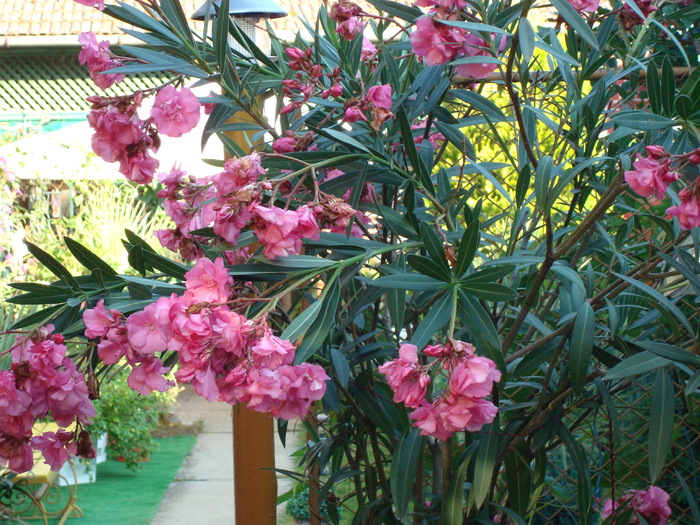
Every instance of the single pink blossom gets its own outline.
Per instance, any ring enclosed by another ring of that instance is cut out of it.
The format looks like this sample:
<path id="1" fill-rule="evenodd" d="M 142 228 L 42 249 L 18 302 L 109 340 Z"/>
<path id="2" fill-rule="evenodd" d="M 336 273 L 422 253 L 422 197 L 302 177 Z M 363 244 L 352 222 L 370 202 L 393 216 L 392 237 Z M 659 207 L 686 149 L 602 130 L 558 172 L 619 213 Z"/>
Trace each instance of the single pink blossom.
<path id="1" fill-rule="evenodd" d="M 172 84 L 160 89 L 155 99 L 151 114 L 154 123 L 160 132 L 170 137 L 179 137 L 193 129 L 199 121 L 201 105 L 192 91 L 188 88 L 182 88 L 179 92 Z"/>
<path id="2" fill-rule="evenodd" d="M 367 99 L 377 107 L 387 109 L 391 108 L 392 104 L 392 87 L 388 83 L 383 85 L 378 85 L 370 87 L 367 93 Z"/>
<path id="3" fill-rule="evenodd" d="M 122 315 L 119 311 L 113 310 L 107 311 L 104 305 L 104 300 L 99 300 L 94 309 L 86 309 L 83 315 L 83 321 L 86 327 L 85 336 L 89 338 L 102 338 L 106 336 L 109 330 L 118 326 Z"/>
<path id="4" fill-rule="evenodd" d="M 680 204 L 676 206 L 669 207 L 666 211 L 667 215 L 677 217 L 681 228 L 688 231 L 692 228 L 700 227 L 700 185 L 697 189 L 687 188 L 679 192 Z"/>
<path id="5" fill-rule="evenodd" d="M 185 284 L 188 293 L 193 303 L 221 303 L 225 302 L 229 299 L 230 291 L 230 287 L 233 282 L 232 277 L 228 275 L 222 258 L 218 257 L 214 262 L 206 258 L 201 258 L 197 260 L 195 266 L 185 274 Z"/>
<path id="6" fill-rule="evenodd" d="M 253 364 L 258 367 L 264 367 L 274 369 L 278 368 L 283 365 L 289 365 L 293 361 L 296 348 L 288 340 L 284 340 L 270 333 L 267 333 L 251 347 L 251 352 L 253 360 Z"/>
<path id="7" fill-rule="evenodd" d="M 103 89 L 107 89 L 115 83 L 123 81 L 124 75 L 117 73 L 102 73 L 105 71 L 116 68 L 123 65 L 121 61 L 114 59 L 109 49 L 109 42 L 105 41 L 97 42 L 96 37 L 93 32 L 84 32 L 79 35 L 78 40 L 82 47 L 82 49 L 78 56 L 80 64 L 86 64 L 91 77 L 97 86 Z"/>
<path id="8" fill-rule="evenodd" d="M 363 40 L 361 54 L 361 59 L 366 62 L 370 61 L 375 57 L 377 53 L 377 49 L 375 45 L 367 38 L 363 36 Z"/>
<path id="9" fill-rule="evenodd" d="M 154 303 L 149 304 L 141 311 L 130 315 L 126 320 L 125 326 L 127 330 L 129 343 L 134 350 L 143 355 L 150 355 L 156 352 L 161 352 L 167 350 L 171 332 L 169 314 L 169 306 L 168 298 L 161 297 Z"/>
<path id="10" fill-rule="evenodd" d="M 50 465 L 52 471 L 58 471 L 68 460 L 71 455 L 77 455 L 77 445 L 74 432 L 70 432 L 60 428 L 57 432 L 46 432 L 41 435 L 31 438 L 31 447 L 41 452 L 47 464 Z"/>
<path id="11" fill-rule="evenodd" d="M 575 10 L 580 13 L 586 12 L 587 13 L 594 13 L 598 8 L 601 0 L 567 0 Z"/>
<path id="12" fill-rule="evenodd" d="M 355 105 L 349 107 L 345 110 L 345 114 L 343 120 L 345 122 L 352 123 L 356 122 L 360 120 L 367 121 L 367 118 L 359 107 Z"/>
<path id="13" fill-rule="evenodd" d="M 133 368 L 127 380 L 129 387 L 143 395 L 149 395 L 154 391 L 165 392 L 173 385 L 163 375 L 169 371 L 169 368 L 164 366 L 161 360 L 157 358 L 148 358 Z"/>
<path id="14" fill-rule="evenodd" d="M 624 172 L 625 180 L 634 192 L 643 197 L 648 197 L 654 199 L 662 199 L 670 183 L 678 179 L 680 174 L 670 170 L 668 159 L 658 159 L 651 156 L 645 157 L 638 155 L 636 160 L 633 164 L 634 170 Z"/>
<path id="15" fill-rule="evenodd" d="M 352 17 L 338 24 L 336 28 L 336 32 L 342 36 L 346 40 L 352 40 L 356 37 L 363 32 L 364 26 L 360 19 L 356 17 Z"/>

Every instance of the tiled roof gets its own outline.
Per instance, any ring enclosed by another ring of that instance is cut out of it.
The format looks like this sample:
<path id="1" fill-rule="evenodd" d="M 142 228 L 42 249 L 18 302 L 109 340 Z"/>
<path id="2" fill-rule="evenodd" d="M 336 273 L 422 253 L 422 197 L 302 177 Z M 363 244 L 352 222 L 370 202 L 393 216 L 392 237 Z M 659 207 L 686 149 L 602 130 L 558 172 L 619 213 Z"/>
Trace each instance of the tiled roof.
<path id="1" fill-rule="evenodd" d="M 35 37 L 40 36 L 61 37 L 74 36 L 86 31 L 91 31 L 100 36 L 120 35 L 119 27 L 125 24 L 109 17 L 96 9 L 79 4 L 72 0 L 0 0 L 0 37 Z M 276 0 L 291 15 L 270 22 L 277 31 L 289 31 L 301 28 L 300 17 L 314 21 L 324 0 Z M 204 0 L 181 0 L 185 13 L 190 15 L 202 4 Z M 359 0 L 358 4 L 368 11 L 374 10 L 365 2 Z M 398 0 L 402 3 L 409 4 L 413 0 Z M 133 5 L 133 0 L 126 0 Z"/>

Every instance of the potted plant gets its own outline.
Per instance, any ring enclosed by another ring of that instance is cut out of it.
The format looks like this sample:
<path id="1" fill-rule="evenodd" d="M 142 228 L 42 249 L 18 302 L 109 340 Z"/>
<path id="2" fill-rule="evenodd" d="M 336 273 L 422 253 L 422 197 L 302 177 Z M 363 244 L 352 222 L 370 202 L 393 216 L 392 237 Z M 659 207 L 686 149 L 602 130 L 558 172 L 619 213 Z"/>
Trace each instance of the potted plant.
<path id="1" fill-rule="evenodd" d="M 173 396 L 168 394 L 142 396 L 128 387 L 126 374 L 120 373 L 113 380 L 103 383 L 99 399 L 94 403 L 97 415 L 89 429 L 93 436 L 108 434 L 108 457 L 123 461 L 129 469 L 136 470 L 142 462 L 147 461 L 150 454 L 158 448 L 151 434 L 167 416 L 167 409 Z"/>

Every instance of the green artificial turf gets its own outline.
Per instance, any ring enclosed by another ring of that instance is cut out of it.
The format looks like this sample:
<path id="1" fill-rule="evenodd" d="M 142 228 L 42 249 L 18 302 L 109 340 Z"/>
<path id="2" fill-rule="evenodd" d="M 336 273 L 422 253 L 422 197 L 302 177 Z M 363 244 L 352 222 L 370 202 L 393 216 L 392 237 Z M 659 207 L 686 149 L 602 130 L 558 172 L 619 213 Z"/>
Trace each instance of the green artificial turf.
<path id="1" fill-rule="evenodd" d="M 147 525 L 151 522 L 167 489 L 180 468 L 185 458 L 195 442 L 196 437 L 185 436 L 156 439 L 160 446 L 157 451 L 150 456 L 150 460 L 142 464 L 143 468 L 135 472 L 126 469 L 124 464 L 113 459 L 97 465 L 97 479 L 95 483 L 79 485 L 77 495 L 77 505 L 83 510 L 83 518 L 69 518 L 65 525 Z"/>

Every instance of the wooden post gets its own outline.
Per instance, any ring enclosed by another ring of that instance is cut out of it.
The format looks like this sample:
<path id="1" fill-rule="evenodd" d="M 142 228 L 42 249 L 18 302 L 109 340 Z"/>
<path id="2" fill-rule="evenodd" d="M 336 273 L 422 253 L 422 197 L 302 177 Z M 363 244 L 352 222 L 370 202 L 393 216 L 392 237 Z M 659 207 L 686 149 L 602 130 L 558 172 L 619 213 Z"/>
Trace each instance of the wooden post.
<path id="1" fill-rule="evenodd" d="M 274 441 L 273 419 L 269 414 L 251 411 L 243 405 L 235 405 L 232 412 L 233 436 L 235 525 L 276 525 L 277 480 L 275 470 Z M 250 147 L 250 135 L 244 131 L 233 131 L 226 134 L 247 152 Z M 254 121 L 240 111 L 229 123 L 250 123 Z"/>
<path id="2" fill-rule="evenodd" d="M 234 486 L 235 490 L 235 525 L 276 525 L 277 479 L 274 469 L 274 434 L 273 419 L 269 414 L 255 412 L 242 405 L 235 405 L 233 409 Z"/>

